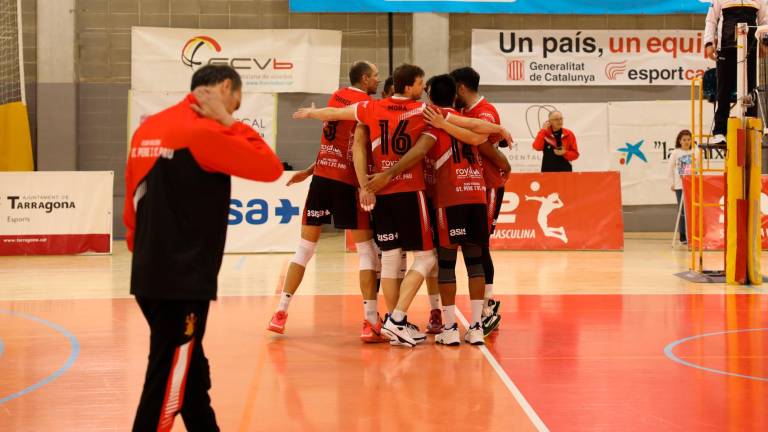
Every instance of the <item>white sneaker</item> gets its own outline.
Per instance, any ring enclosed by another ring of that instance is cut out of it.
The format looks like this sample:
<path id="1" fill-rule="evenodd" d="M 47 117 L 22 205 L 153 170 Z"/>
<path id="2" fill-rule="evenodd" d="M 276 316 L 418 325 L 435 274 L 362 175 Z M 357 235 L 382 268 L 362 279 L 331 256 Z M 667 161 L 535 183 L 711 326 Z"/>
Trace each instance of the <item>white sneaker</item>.
<path id="1" fill-rule="evenodd" d="M 382 329 L 382 334 L 390 338 L 390 345 L 396 345 L 409 347 L 413 347 L 418 343 L 413 337 L 410 330 L 407 325 L 407 318 L 401 322 L 396 322 L 388 315 Z"/>
<path id="2" fill-rule="evenodd" d="M 484 336 L 483 329 L 480 323 L 478 321 L 468 329 L 465 335 L 464 341 L 472 345 L 484 345 Z"/>
<path id="3" fill-rule="evenodd" d="M 407 322 L 407 326 L 413 339 L 418 343 L 421 343 L 425 341 L 427 337 L 426 334 L 420 331 L 419 327 L 409 322 Z"/>
<path id="4" fill-rule="evenodd" d="M 461 343 L 460 336 L 457 324 L 455 322 L 452 327 L 448 328 L 444 327 L 443 328 L 441 333 L 435 336 L 435 343 L 444 345 L 453 346 L 459 346 Z"/>
<path id="5" fill-rule="evenodd" d="M 714 136 L 709 139 L 709 144 L 721 144 L 726 142 L 726 137 L 722 134 L 715 134 Z"/>

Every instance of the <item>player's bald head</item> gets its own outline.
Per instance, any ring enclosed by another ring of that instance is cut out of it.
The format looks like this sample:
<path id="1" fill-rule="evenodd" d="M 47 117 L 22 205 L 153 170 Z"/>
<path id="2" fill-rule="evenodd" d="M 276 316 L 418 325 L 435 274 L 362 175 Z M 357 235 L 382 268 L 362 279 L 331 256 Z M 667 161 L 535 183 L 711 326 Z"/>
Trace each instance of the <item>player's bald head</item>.
<path id="1" fill-rule="evenodd" d="M 562 120 L 563 116 L 561 112 L 556 110 L 549 112 L 548 120 Z"/>
<path id="2" fill-rule="evenodd" d="M 349 75 L 350 83 L 353 85 L 359 84 L 362 80 L 364 76 L 372 76 L 376 69 L 375 65 L 368 61 L 362 60 L 354 63 L 350 68 Z"/>

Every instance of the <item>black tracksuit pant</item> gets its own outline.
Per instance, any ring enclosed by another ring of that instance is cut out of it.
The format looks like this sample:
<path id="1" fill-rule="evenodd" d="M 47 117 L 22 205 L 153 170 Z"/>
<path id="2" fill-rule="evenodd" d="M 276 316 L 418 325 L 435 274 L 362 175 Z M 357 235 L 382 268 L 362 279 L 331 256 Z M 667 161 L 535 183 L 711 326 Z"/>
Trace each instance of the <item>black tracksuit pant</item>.
<path id="1" fill-rule="evenodd" d="M 136 297 L 137 301 L 150 327 L 150 351 L 145 381 L 133 428 L 133 432 L 170 431 L 176 414 L 180 413 L 188 431 L 219 431 L 208 393 L 211 386 L 209 366 L 202 345 L 210 302 L 206 300 L 199 301 L 165 300 Z"/>
<path id="2" fill-rule="evenodd" d="M 727 121 L 729 117 L 732 93 L 736 90 L 737 78 L 737 63 L 736 59 L 737 55 L 735 48 L 721 50 L 718 55 L 717 66 L 717 98 L 718 98 L 715 116 L 714 134 L 721 134 L 725 135 L 727 131 Z M 747 58 L 748 78 L 748 92 L 752 92 L 756 84 L 756 59 L 755 50 L 751 49 Z M 756 117 L 756 105 L 747 109 L 747 116 Z"/>

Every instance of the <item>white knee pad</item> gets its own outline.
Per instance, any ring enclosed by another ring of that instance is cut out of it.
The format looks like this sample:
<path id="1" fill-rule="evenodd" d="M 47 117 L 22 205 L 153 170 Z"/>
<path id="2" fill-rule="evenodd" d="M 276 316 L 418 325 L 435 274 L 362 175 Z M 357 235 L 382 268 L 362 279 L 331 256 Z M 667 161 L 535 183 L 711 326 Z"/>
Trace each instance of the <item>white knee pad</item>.
<path id="1" fill-rule="evenodd" d="M 437 262 L 434 249 L 429 251 L 414 251 L 414 261 L 410 269 L 421 274 L 425 278 L 432 273 L 432 269 L 436 266 Z"/>
<path id="2" fill-rule="evenodd" d="M 399 274 L 399 279 L 404 279 L 408 269 L 407 264 L 407 252 L 403 251 L 401 254 L 401 258 Z"/>
<path id="3" fill-rule="evenodd" d="M 377 271 L 379 270 L 379 261 L 373 240 L 369 240 L 365 242 L 356 243 L 356 247 L 359 259 L 359 270 L 362 271 L 366 270 Z"/>
<path id="4" fill-rule="evenodd" d="M 292 258 L 291 262 L 295 263 L 305 268 L 307 264 L 311 259 L 314 254 L 316 246 L 316 243 L 303 239 L 301 239 L 297 250 Z"/>
<path id="5" fill-rule="evenodd" d="M 399 248 L 382 252 L 381 267 L 381 279 L 397 279 L 399 275 L 399 266 L 400 266 L 402 250 Z"/>

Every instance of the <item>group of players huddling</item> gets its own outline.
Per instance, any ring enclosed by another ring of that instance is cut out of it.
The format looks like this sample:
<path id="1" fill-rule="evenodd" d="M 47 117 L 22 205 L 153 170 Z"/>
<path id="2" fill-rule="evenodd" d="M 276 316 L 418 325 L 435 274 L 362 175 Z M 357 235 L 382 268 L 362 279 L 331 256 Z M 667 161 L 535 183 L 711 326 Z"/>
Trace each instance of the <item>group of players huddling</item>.
<path id="1" fill-rule="evenodd" d="M 501 126 L 497 110 L 478 93 L 480 76 L 468 66 L 424 81 L 424 71 L 417 66 L 406 64 L 399 66 L 385 85 L 382 99 L 373 99 L 379 84 L 378 70 L 371 62 L 360 61 L 351 66 L 349 75 L 351 86 L 339 90 L 332 95 L 326 108 L 301 108 L 294 115 L 294 119 L 315 119 L 324 121 L 320 150 L 315 164 L 293 176 L 289 185 L 313 175 L 304 210 L 300 243 L 287 272 L 278 307 L 267 328 L 280 334 L 285 331 L 290 301 L 297 290 L 320 237 L 322 225 L 333 222 L 337 229 L 351 230 L 359 258 L 359 280 L 365 315 L 360 339 L 367 343 L 389 342 L 393 345 L 412 347 L 426 340 L 426 335 L 408 321 L 407 312 L 422 283 L 426 280 L 431 308 L 426 333 L 435 334 L 435 343 L 454 346 L 461 345 L 455 310 L 457 250 L 460 246 L 467 271 L 472 314 L 464 340 L 473 345 L 482 345 L 485 337 L 500 326 L 499 302 L 493 299 L 494 268 L 489 248 L 489 238 L 495 227 L 510 165 L 498 148 L 511 142 L 511 135 Z M 379 316 L 377 301 L 379 285 L 383 291 L 387 312 L 383 320 Z M 413 252 L 410 269 L 405 268 L 405 251 Z M 425 88 L 431 103 L 420 102 Z"/>

